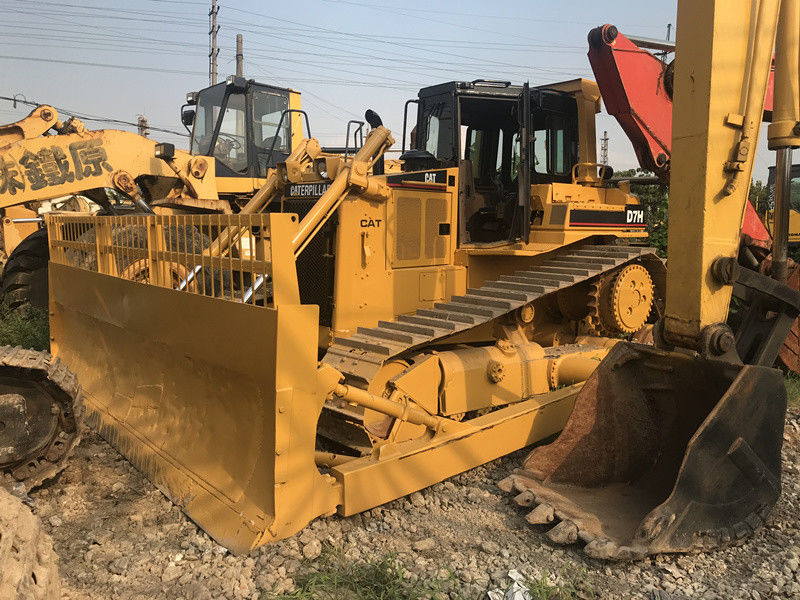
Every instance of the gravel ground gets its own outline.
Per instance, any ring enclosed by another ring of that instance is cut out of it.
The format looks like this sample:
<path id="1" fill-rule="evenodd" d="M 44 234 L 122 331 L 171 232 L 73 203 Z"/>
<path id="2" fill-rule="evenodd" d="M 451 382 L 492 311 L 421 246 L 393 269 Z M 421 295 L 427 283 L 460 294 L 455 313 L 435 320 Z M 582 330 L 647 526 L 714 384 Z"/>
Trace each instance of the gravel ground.
<path id="1" fill-rule="evenodd" d="M 524 512 L 496 487 L 496 483 L 522 461 L 522 451 L 361 515 L 319 519 L 293 538 L 258 550 L 248 556 L 234 556 L 212 541 L 107 443 L 94 433 L 88 434 L 68 468 L 57 481 L 33 493 L 34 507 L 52 536 L 59 557 L 64 599 L 259 599 L 264 591 L 292 591 L 297 574 L 314 567 L 324 546 L 339 548 L 347 560 L 374 560 L 394 553 L 411 579 L 448 578 L 463 598 L 484 598 L 486 589 L 507 585 L 507 574 L 512 568 L 534 578 L 547 577 L 552 584 L 577 583 L 582 590 L 578 597 L 617 598 L 646 598 L 651 600 L 800 598 L 800 412 L 796 410 L 788 417 L 785 438 L 783 497 L 765 527 L 743 545 L 708 555 L 661 557 L 631 564 L 607 564 L 585 558 L 577 547 L 557 548 L 524 521 Z"/>

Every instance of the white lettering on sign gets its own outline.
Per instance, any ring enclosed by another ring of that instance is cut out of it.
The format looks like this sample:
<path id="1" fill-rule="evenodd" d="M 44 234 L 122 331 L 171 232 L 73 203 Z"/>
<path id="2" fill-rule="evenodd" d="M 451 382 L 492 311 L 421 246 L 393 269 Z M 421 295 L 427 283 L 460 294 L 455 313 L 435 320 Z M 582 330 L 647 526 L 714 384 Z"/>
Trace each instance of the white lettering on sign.
<path id="1" fill-rule="evenodd" d="M 626 208 L 626 223 L 634 225 L 640 224 L 644 224 L 644 209 L 638 209 Z"/>
<path id="2" fill-rule="evenodd" d="M 309 184 L 295 184 L 290 186 L 289 191 L 289 197 L 311 197 L 320 196 L 325 193 L 330 186 L 330 184 L 324 183 L 313 183 Z"/>
<path id="3" fill-rule="evenodd" d="M 425 173 L 424 175 L 424 179 L 425 183 L 436 183 L 436 173 Z"/>

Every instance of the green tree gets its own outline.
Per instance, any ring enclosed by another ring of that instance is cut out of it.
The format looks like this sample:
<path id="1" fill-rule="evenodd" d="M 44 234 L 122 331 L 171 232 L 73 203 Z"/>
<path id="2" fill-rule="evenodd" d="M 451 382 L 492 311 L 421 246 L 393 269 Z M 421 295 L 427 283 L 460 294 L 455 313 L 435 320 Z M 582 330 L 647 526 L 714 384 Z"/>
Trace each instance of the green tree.
<path id="1" fill-rule="evenodd" d="M 759 216 L 764 219 L 768 211 L 771 210 L 769 192 L 768 188 L 761 180 L 753 180 L 750 187 L 749 198 Z"/>
<path id="2" fill-rule="evenodd" d="M 639 183 L 631 182 L 631 193 L 638 197 L 645 210 L 646 229 L 649 237 L 649 244 L 656 248 L 659 256 L 666 258 L 667 248 L 668 202 L 668 186 L 656 183 Z M 616 172 L 614 177 L 652 177 L 652 173 L 639 168 Z"/>

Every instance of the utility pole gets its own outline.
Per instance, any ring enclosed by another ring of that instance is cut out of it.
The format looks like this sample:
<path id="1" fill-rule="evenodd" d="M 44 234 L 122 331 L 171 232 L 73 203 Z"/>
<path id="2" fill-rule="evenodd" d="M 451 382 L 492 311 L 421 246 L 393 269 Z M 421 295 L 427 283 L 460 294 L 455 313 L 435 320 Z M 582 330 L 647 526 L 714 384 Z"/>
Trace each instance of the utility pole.
<path id="1" fill-rule="evenodd" d="M 671 35 L 672 25 L 671 23 L 667 25 L 666 41 L 670 41 Z"/>
<path id="2" fill-rule="evenodd" d="M 608 146 L 609 138 L 607 132 L 608 131 L 604 131 L 603 136 L 601 139 L 601 164 L 606 165 L 608 164 Z"/>
<path id="3" fill-rule="evenodd" d="M 217 23 L 217 18 L 219 9 L 217 0 L 212 0 L 212 6 L 209 12 L 209 33 L 210 37 L 209 58 L 209 76 L 211 85 L 217 84 L 217 60 L 219 52 L 217 44 L 217 35 L 220 29 Z"/>
<path id="4" fill-rule="evenodd" d="M 237 34 L 236 39 L 236 75 L 239 77 L 243 77 L 243 38 L 242 34 Z"/>
<path id="5" fill-rule="evenodd" d="M 138 133 L 141 136 L 145 137 L 149 136 L 149 128 L 148 121 L 143 115 L 138 115 L 137 123 Z"/>

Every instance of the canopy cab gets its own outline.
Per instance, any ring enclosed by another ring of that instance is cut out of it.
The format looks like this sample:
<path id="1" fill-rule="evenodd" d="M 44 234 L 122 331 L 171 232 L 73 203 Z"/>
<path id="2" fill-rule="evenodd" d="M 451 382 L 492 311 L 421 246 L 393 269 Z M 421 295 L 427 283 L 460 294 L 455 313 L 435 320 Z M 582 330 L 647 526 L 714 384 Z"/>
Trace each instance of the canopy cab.
<path id="1" fill-rule="evenodd" d="M 303 135 L 300 119 L 300 93 L 291 89 L 261 84 L 254 81 L 232 76 L 224 82 L 187 95 L 187 103 L 182 110 L 182 121 L 187 128 L 191 126 L 191 154 L 196 155 L 211 156 L 215 158 L 217 177 L 242 177 L 265 178 L 269 169 L 287 158 L 295 144 Z"/>
<path id="2" fill-rule="evenodd" d="M 459 242 L 464 243 L 492 243 L 517 240 L 528 241 L 531 221 L 530 185 L 573 184 L 573 168 L 579 163 L 595 163 L 594 113 L 599 109 L 599 95 L 593 83 L 581 80 L 530 89 L 527 84 L 520 86 L 500 81 L 476 80 L 472 82 L 450 82 L 421 89 L 416 100 L 408 101 L 418 105 L 416 125 L 411 133 L 411 151 L 403 153 L 404 170 L 412 170 L 451 167 L 459 167 Z M 529 143 L 520 145 L 524 138 Z"/>

